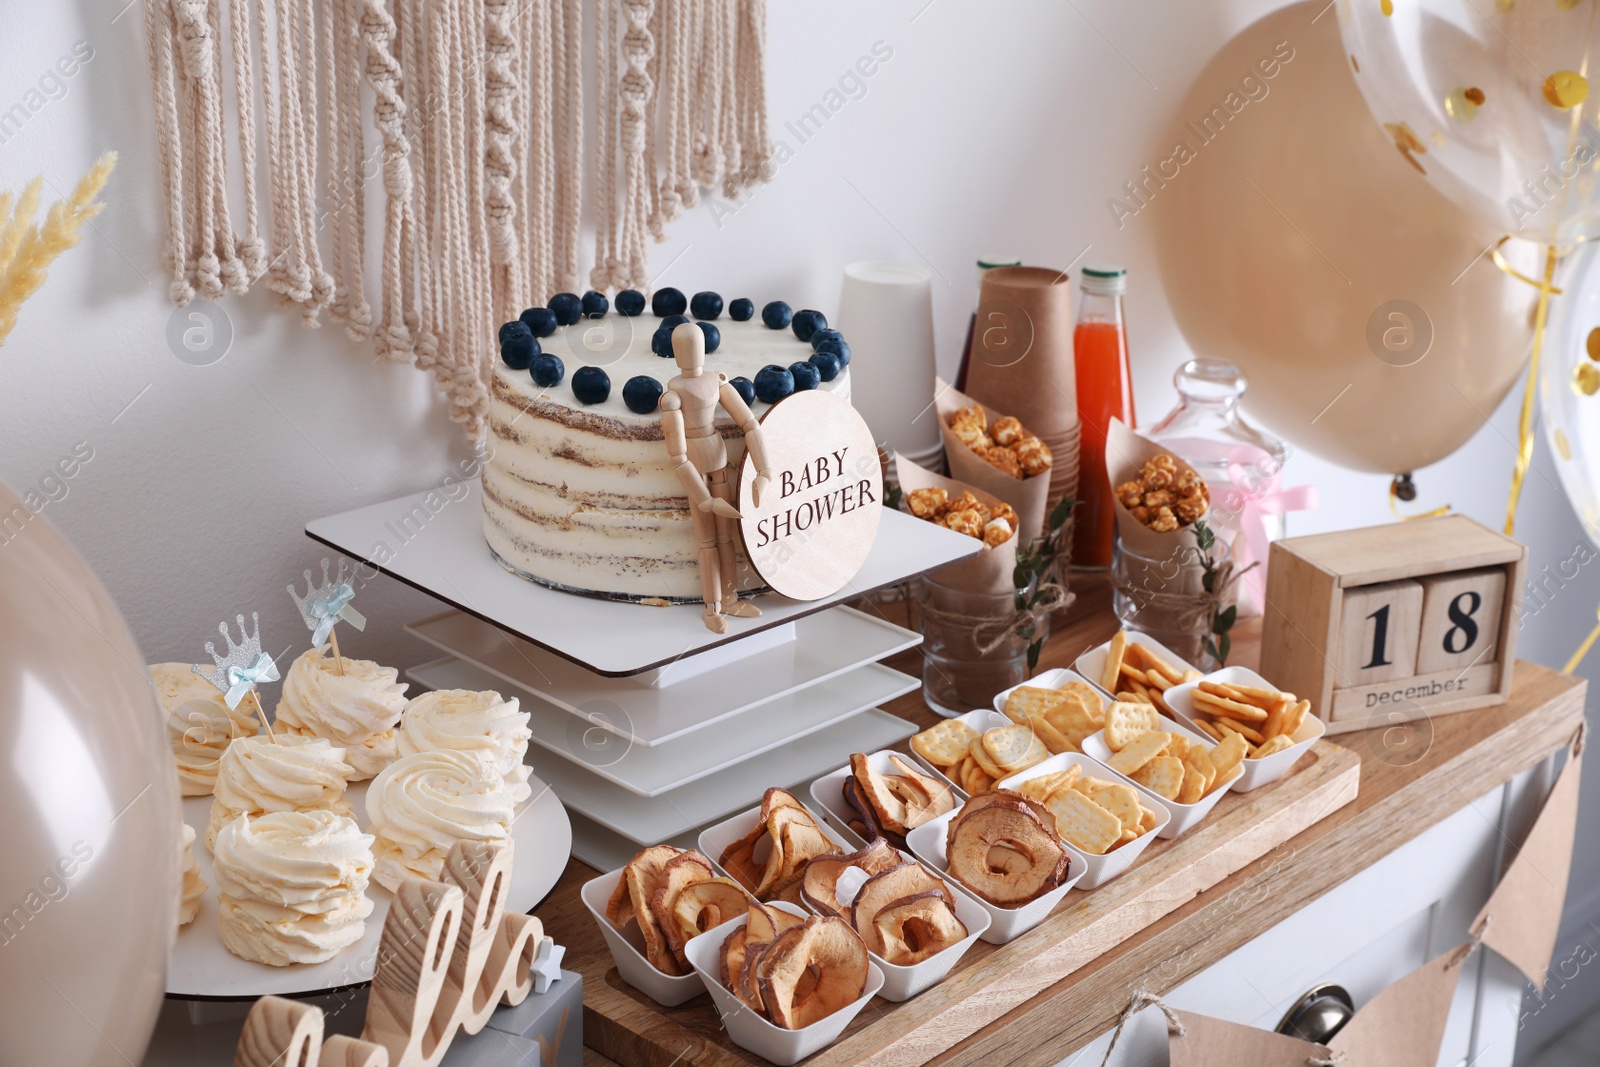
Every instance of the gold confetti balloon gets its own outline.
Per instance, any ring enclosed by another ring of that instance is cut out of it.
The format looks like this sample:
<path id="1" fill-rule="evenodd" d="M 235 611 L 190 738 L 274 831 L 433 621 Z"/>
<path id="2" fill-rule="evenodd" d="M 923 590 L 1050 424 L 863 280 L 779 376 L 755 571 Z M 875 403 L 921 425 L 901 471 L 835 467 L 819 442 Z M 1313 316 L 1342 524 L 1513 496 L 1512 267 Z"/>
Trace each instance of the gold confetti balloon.
<path id="1" fill-rule="evenodd" d="M 1591 540 L 1600 545 L 1600 245 L 1591 242 L 1581 245 L 1565 258 L 1557 279 L 1564 292 L 1553 301 L 1551 327 L 1540 370 L 1539 401 L 1544 430 L 1559 481 Z"/>
<path id="2" fill-rule="evenodd" d="M 1600 97 L 1591 93 L 1586 73 L 1600 54 L 1600 24 L 1595 0 L 1498 0 L 1493 4 L 1464 4 L 1459 0 L 1337 0 L 1338 22 L 1352 71 L 1370 112 L 1408 162 L 1441 191 L 1500 232 L 1567 249 L 1580 240 L 1600 238 Z M 1405 131 L 1433 131 L 1425 154 L 1405 136 Z"/>

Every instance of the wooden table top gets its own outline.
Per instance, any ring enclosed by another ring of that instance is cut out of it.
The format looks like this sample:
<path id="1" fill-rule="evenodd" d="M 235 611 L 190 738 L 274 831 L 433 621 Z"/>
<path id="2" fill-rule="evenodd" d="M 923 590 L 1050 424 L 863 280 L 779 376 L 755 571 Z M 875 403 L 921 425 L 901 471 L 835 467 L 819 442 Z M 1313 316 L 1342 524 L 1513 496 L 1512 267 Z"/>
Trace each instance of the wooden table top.
<path id="1" fill-rule="evenodd" d="M 1023 960 L 1015 953 L 1038 950 L 1034 932 L 1002 948 L 978 942 L 947 981 L 900 1005 L 874 1001 L 835 1044 L 806 1062 L 813 1064 L 1055 1064 L 1114 1025 L 1131 989 L 1142 984 L 1159 995 L 1176 987 L 1349 878 L 1568 743 L 1582 720 L 1586 682 L 1532 663 L 1518 662 L 1511 700 L 1505 705 L 1333 738 L 1360 758 L 1360 792 L 1301 833 L 1152 921 L 1130 922 L 1115 948 L 1080 963 L 1018 1004 L 1014 989 L 1000 993 Z M 573 859 L 549 897 L 535 911 L 551 935 L 568 948 L 567 965 L 585 975 L 585 1064 L 706 1064 L 721 1067 L 765 1063 L 729 1042 L 707 996 L 664 1010 L 620 981 L 578 890 L 598 872 Z M 1074 577 L 1078 600 L 1057 623 L 1041 657 L 1040 669 L 1069 665 L 1080 653 L 1103 642 L 1117 629 L 1105 584 Z M 1259 646 L 1259 620 L 1247 620 L 1235 632 L 1233 662 L 1253 665 Z M 886 710 L 924 726 L 937 720 L 916 692 L 889 703 Z M 915 649 L 889 662 L 908 673 L 921 674 Z"/>

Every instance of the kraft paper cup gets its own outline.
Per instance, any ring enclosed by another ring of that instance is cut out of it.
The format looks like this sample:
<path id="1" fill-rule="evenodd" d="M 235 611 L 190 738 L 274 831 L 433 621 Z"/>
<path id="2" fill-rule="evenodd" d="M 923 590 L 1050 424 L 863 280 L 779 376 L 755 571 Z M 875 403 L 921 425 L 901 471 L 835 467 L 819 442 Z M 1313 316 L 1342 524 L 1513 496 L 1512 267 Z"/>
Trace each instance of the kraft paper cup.
<path id="1" fill-rule="evenodd" d="M 876 440 L 903 454 L 924 456 L 941 444 L 936 416 L 926 401 L 933 393 L 936 370 L 930 272 L 921 266 L 881 261 L 858 261 L 844 267 L 837 326 L 850 345 L 854 356 L 850 367 L 852 403 L 867 422 Z"/>
<path id="2" fill-rule="evenodd" d="M 1021 266 L 993 268 L 983 275 L 965 391 L 990 407 L 1016 416 L 1029 431 L 1049 442 L 1078 427 L 1070 277 L 1066 272 L 1050 268 Z"/>
<path id="3" fill-rule="evenodd" d="M 1276 781 L 1287 775 L 1306 750 L 1325 734 L 1325 723 L 1313 713 L 1308 713 L 1292 737 L 1294 744 L 1289 748 L 1263 759 L 1246 759 L 1242 762 L 1243 772 L 1232 784 L 1231 791 L 1247 792 Z M 1175 686 L 1164 695 L 1179 718 L 1198 730 L 1193 694 L 1199 681 Z M 1252 670 L 1237 666 L 1223 668 L 1206 675 L 1199 680 L 1276 689 L 1277 687 Z"/>
<path id="4" fill-rule="evenodd" d="M 584 884 L 581 891 L 582 900 L 600 929 L 622 979 L 664 1007 L 675 1007 L 701 994 L 705 987 L 695 973 L 679 976 L 666 975 L 649 962 L 643 951 L 643 939 L 636 924 L 631 924 L 627 932 L 618 930 L 606 917 L 607 904 L 626 868 L 606 873 Z"/>
<path id="5" fill-rule="evenodd" d="M 1200 823 L 1223 796 L 1230 791 L 1230 785 L 1214 789 L 1195 803 L 1187 804 L 1165 799 L 1146 787 L 1110 767 L 1109 760 L 1113 754 L 1103 728 L 1083 741 L 1084 752 L 1104 765 L 1119 780 L 1133 786 L 1165 808 L 1171 817 L 1157 835 L 1164 839 L 1177 838 Z M 1162 730 L 1179 734 L 1188 739 L 1190 743 L 1208 751 L 1215 747 L 1215 742 L 1201 733 L 1164 715 L 1158 715 Z"/>
<path id="6" fill-rule="evenodd" d="M 854 1018 L 884 986 L 885 976 L 880 966 L 869 957 L 867 981 L 861 996 L 852 1003 L 811 1025 L 797 1030 L 786 1030 L 761 1017 L 721 984 L 720 952 L 727 938 L 748 922 L 748 914 L 743 914 L 691 939 L 686 945 L 686 952 L 701 986 L 710 993 L 729 1037 L 741 1047 L 781 1067 L 787 1067 L 814 1054 L 835 1041 Z M 803 918 L 809 913 L 784 901 L 769 905 Z"/>
<path id="7" fill-rule="evenodd" d="M 1143 787 L 1130 782 L 1138 793 L 1150 802 L 1145 805 L 1156 815 L 1157 823 L 1155 829 L 1103 855 L 1095 855 L 1084 852 L 1069 842 L 1062 841 L 1065 848 L 1084 859 L 1087 869 L 1080 886 L 1086 890 L 1095 888 L 1126 872 L 1155 838 L 1164 836 L 1162 832 L 1171 820 L 1171 814 L 1156 796 Z M 1111 781 L 1129 781 L 1091 757 L 1080 753 L 1062 753 L 1000 782 L 999 788 L 1015 791 L 1016 787 L 1027 780 L 1051 773 L 1066 770 L 1075 765 L 1080 766 L 1085 776 Z"/>
<path id="8" fill-rule="evenodd" d="M 1069 862 L 1068 877 L 1062 885 L 1018 908 L 1006 908 L 995 905 L 970 892 L 949 874 L 946 838 L 948 825 L 958 812 L 953 812 L 913 830 L 908 836 L 908 845 L 913 853 L 928 869 L 946 880 L 958 897 L 965 894 L 986 913 L 990 921 L 988 928 L 979 935 L 986 942 L 997 945 L 1004 944 L 1042 923 L 1067 894 L 1084 877 L 1087 867 L 1084 855 L 1066 845 Z"/>

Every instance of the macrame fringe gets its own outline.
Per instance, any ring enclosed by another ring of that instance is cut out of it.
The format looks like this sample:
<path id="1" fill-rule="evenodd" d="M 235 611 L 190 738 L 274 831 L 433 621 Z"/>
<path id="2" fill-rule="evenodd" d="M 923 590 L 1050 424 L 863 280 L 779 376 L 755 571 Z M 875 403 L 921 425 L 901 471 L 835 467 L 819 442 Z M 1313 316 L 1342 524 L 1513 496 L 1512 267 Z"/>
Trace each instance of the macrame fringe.
<path id="1" fill-rule="evenodd" d="M 410 362 L 433 375 L 455 419 L 480 440 L 486 429 L 495 325 L 558 292 L 579 290 L 584 175 L 584 0 L 145 0 L 145 25 L 167 228 L 166 261 L 170 296 L 176 304 L 248 291 L 259 280 L 314 328 L 326 309 L 354 341 L 371 341 L 381 360 Z M 594 258 L 588 286 L 604 291 L 649 287 L 648 246 L 709 189 L 731 199 L 773 175 L 764 86 L 765 0 L 594 0 L 593 171 Z M 382 241 L 369 301 L 367 257 L 367 180 L 382 188 Z M 366 145 L 365 109 L 370 106 L 377 143 Z"/>

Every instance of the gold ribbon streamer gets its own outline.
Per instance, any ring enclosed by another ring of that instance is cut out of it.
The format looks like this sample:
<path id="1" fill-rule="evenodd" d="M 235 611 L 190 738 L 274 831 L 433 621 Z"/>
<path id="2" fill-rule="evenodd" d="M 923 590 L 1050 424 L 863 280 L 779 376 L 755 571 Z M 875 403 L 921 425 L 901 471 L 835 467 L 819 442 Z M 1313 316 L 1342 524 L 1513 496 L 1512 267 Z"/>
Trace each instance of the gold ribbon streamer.
<path id="1" fill-rule="evenodd" d="M 1595 626 L 1564 666 L 1563 673 L 1570 675 L 1574 673 L 1578 666 L 1600 637 L 1600 622 Z M 1597 608 L 1597 617 L 1600 617 L 1600 608 Z"/>
<path id="2" fill-rule="evenodd" d="M 1525 283 L 1538 286 L 1540 291 L 1535 320 L 1533 341 L 1519 420 L 1518 452 L 1511 481 L 1504 531 L 1508 536 L 1514 534 L 1516 513 L 1527 471 L 1531 463 L 1533 448 L 1533 413 L 1539 367 L 1546 330 L 1551 295 L 1563 292 L 1551 284 L 1559 256 L 1555 243 L 1547 244 L 1542 280 L 1535 280 L 1512 267 L 1499 250 L 1509 238 L 1509 234 L 1496 243 L 1492 252 L 1494 262 L 1504 273 Z"/>

